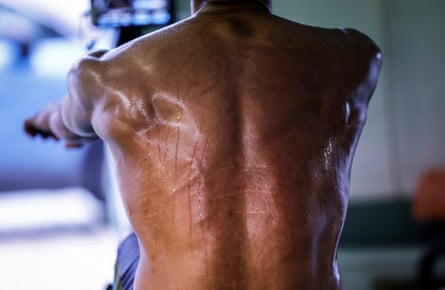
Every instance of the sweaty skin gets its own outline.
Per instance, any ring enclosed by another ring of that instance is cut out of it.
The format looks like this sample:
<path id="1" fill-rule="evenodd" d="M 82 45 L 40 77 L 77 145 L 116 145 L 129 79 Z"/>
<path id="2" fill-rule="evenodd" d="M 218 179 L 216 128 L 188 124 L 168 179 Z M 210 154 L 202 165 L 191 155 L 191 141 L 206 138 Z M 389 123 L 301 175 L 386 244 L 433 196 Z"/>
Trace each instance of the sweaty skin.
<path id="1" fill-rule="evenodd" d="M 68 146 L 78 146 L 95 138 L 102 138 L 110 148 L 116 162 L 120 187 L 129 218 L 138 236 L 142 253 L 136 276 L 135 290 L 204 290 L 208 289 L 235 290 L 285 289 L 294 290 L 342 290 L 336 257 L 337 245 L 344 221 L 347 204 L 350 170 L 355 147 L 366 118 L 367 105 L 376 85 L 381 62 L 379 49 L 369 38 L 355 30 L 325 29 L 302 25 L 275 16 L 259 1 L 209 1 L 205 4 L 195 0 L 195 13 L 188 19 L 107 52 L 99 52 L 81 59 L 71 70 L 68 77 L 68 94 L 60 104 L 52 105 L 26 121 L 26 129 L 31 135 L 41 134 L 63 139 Z"/>

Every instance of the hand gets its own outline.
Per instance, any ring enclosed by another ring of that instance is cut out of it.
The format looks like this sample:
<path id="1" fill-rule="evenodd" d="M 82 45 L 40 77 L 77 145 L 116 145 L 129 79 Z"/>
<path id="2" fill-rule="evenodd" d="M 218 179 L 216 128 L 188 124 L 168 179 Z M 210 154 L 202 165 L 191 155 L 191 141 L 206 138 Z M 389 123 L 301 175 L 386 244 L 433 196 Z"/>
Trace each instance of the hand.
<path id="1" fill-rule="evenodd" d="M 59 139 L 50 128 L 50 120 L 51 116 L 58 108 L 58 104 L 50 104 L 43 109 L 32 117 L 25 120 L 24 127 L 25 132 L 31 137 L 40 136 L 44 139 L 51 138 L 55 140 L 59 140 Z"/>
<path id="2" fill-rule="evenodd" d="M 77 148 L 81 147 L 85 144 L 97 139 L 96 136 L 87 137 L 76 135 L 68 129 L 64 125 L 60 115 L 60 105 L 58 104 L 51 104 L 43 108 L 42 110 L 32 117 L 27 119 L 24 124 L 24 130 L 30 137 L 40 136 L 44 139 L 51 138 L 57 141 L 62 139 L 65 143 L 65 147 L 70 148 Z"/>

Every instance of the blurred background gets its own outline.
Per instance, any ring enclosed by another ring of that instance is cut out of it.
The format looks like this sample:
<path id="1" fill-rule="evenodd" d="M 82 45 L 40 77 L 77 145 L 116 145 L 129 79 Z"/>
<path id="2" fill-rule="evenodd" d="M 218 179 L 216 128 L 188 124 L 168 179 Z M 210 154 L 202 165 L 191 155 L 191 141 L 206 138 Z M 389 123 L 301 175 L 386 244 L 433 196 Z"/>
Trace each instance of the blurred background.
<path id="1" fill-rule="evenodd" d="M 128 225 L 123 215 L 107 152 L 99 141 L 79 150 L 67 150 L 58 142 L 26 138 L 22 128 L 23 120 L 33 114 L 43 105 L 61 98 L 65 93 L 65 78 L 70 65 L 89 50 L 112 47 L 189 15 L 188 0 L 104 1 L 91 0 L 63 1 L 0 0 L 0 163 L 0 289 L 103 289 L 112 281 L 115 253 L 118 242 L 128 230 Z M 354 27 L 369 35 L 383 50 L 384 64 L 378 87 L 370 105 L 368 119 L 357 150 L 352 171 L 349 209 L 338 256 L 346 290 L 421 289 L 440 289 L 445 275 L 445 240 L 444 236 L 445 204 L 445 113 L 445 34 L 445 0 L 420 1 L 414 0 L 278 0 L 273 3 L 274 14 L 308 24 L 327 27 Z"/>

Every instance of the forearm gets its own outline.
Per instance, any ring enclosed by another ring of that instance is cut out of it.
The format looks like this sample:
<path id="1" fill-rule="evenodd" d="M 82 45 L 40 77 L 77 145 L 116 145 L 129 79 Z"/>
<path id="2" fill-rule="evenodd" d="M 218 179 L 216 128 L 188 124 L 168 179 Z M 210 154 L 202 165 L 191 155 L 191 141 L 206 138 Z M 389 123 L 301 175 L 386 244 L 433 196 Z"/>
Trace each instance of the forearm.
<path id="1" fill-rule="evenodd" d="M 75 134 L 68 129 L 64 124 L 61 112 L 61 103 L 54 104 L 54 108 L 50 114 L 49 121 L 49 128 L 52 133 L 59 139 L 66 140 L 64 139 L 69 139 L 73 138 L 76 134 Z"/>

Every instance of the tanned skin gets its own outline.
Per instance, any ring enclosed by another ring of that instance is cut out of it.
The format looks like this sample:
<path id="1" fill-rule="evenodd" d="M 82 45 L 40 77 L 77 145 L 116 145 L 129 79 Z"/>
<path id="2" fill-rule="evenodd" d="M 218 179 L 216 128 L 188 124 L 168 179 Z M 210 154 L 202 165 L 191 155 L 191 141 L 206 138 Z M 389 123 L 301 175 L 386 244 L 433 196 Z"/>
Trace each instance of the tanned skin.
<path id="1" fill-rule="evenodd" d="M 102 138 L 109 147 L 116 162 L 120 187 L 129 218 L 138 237 L 142 253 L 136 275 L 135 290 L 187 290 L 207 289 L 236 290 L 342 290 L 336 257 L 337 244 L 346 213 L 351 162 L 366 116 L 368 102 L 375 88 L 381 64 L 380 50 L 369 38 L 355 30 L 325 29 L 302 25 L 271 15 L 265 1 L 200 0 L 191 2 L 194 13 L 188 19 L 107 52 L 98 52 L 81 59 L 71 70 L 68 77 L 68 95 L 59 103 L 46 108 L 25 122 L 26 131 L 32 135 L 53 136 L 66 142 L 67 146 L 79 146 L 96 138 Z"/>

